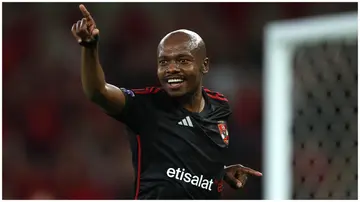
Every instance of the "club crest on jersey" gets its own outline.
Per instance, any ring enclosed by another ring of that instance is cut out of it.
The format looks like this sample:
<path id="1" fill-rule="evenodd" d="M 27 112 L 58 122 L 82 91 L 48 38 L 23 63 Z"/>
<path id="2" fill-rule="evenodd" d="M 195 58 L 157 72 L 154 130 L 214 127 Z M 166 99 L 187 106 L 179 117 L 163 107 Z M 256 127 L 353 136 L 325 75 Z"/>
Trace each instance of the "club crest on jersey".
<path id="1" fill-rule="evenodd" d="M 227 127 L 226 123 L 223 121 L 219 121 L 218 124 L 218 128 L 221 136 L 224 142 L 224 143 L 228 145 L 229 141 L 229 139 Z"/>

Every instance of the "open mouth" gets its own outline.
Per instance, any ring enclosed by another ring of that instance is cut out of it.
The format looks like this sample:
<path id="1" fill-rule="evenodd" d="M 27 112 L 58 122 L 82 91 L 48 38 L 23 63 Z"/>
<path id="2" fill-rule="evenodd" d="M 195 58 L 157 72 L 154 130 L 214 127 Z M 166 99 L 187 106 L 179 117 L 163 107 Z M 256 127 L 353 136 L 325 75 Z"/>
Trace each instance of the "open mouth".
<path id="1" fill-rule="evenodd" d="M 184 79 L 178 78 L 170 78 L 166 80 L 167 83 L 169 88 L 172 89 L 177 89 L 181 87 L 184 82 Z"/>

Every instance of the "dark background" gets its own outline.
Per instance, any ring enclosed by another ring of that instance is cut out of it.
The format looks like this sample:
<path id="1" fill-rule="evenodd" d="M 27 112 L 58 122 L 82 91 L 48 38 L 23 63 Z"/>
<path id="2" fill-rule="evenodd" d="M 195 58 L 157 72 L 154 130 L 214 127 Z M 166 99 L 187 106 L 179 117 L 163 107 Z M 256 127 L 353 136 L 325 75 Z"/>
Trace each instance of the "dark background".
<path id="1" fill-rule="evenodd" d="M 131 163 L 131 155 L 123 125 L 108 117 L 98 108 L 85 98 L 81 88 L 80 75 L 80 49 L 70 31 L 72 24 L 83 17 L 76 3 L 3 3 L 3 199 L 10 199 L 124 199 L 132 197 L 134 175 Z M 265 24 L 274 20 L 287 19 L 357 10 L 357 3 L 100 3 L 84 3 L 92 14 L 100 31 L 100 57 L 108 82 L 118 86 L 130 88 L 139 88 L 156 84 L 156 47 L 161 38 L 170 31 L 183 28 L 197 32 L 205 41 L 210 59 L 210 72 L 206 78 L 205 86 L 213 90 L 219 91 L 227 96 L 234 112 L 230 126 L 230 149 L 233 155 L 225 157 L 229 163 L 239 163 L 262 171 L 262 85 L 263 29 Z M 250 178 L 243 190 L 235 191 L 226 186 L 223 199 L 262 199 L 262 186 L 260 178 Z"/>

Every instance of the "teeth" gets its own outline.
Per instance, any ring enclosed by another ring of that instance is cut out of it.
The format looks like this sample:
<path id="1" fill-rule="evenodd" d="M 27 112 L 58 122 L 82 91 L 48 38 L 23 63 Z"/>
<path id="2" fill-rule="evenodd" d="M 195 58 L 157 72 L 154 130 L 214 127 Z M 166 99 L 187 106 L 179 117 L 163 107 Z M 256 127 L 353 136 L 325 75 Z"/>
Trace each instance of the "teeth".
<path id="1" fill-rule="evenodd" d="M 179 83 L 184 81 L 181 79 L 168 79 L 168 83 Z"/>

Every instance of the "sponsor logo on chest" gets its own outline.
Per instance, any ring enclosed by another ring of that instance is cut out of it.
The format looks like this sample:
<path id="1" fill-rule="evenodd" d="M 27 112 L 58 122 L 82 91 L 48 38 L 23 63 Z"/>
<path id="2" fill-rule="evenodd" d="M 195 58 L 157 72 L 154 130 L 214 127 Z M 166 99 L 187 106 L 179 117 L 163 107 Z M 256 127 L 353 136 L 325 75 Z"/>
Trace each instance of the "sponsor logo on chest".
<path id="1" fill-rule="evenodd" d="M 212 191 L 211 187 L 213 183 L 214 183 L 212 179 L 205 179 L 203 175 L 197 176 L 198 175 L 193 175 L 190 173 L 186 172 L 184 168 L 183 169 L 177 168 L 178 169 L 172 168 L 168 168 L 166 173 L 169 178 L 174 178 L 177 180 L 183 181 L 183 182 L 191 184 L 194 186 L 196 186 L 209 191 Z"/>

